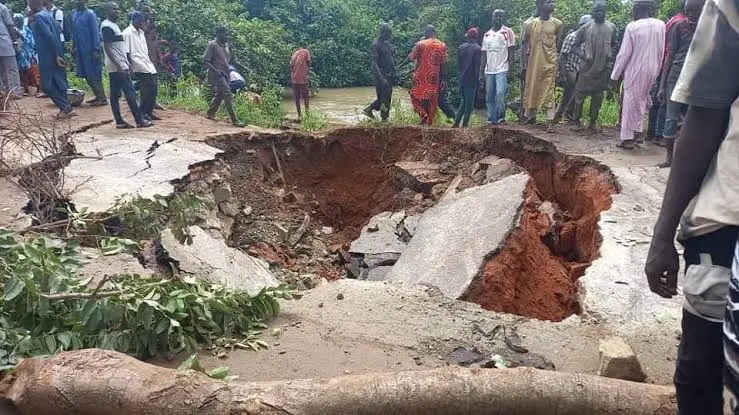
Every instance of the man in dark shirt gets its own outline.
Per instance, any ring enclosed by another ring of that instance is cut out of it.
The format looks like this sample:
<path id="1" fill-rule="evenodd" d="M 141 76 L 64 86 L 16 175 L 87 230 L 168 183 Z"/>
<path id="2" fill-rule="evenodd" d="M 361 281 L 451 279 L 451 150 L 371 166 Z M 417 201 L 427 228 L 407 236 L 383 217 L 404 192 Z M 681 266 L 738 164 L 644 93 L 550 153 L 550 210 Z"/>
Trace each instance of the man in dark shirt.
<path id="1" fill-rule="evenodd" d="M 230 117 L 232 124 L 238 127 L 242 127 L 245 125 L 237 119 L 234 111 L 232 102 L 233 96 L 230 89 L 229 65 L 232 63 L 238 65 L 236 62 L 228 41 L 228 33 L 226 27 L 219 27 L 216 31 L 216 39 L 209 42 L 204 57 L 204 64 L 207 68 L 207 79 L 210 86 L 215 94 L 209 106 L 207 113 L 207 118 L 213 120 L 222 102 L 224 103 Z"/>
<path id="2" fill-rule="evenodd" d="M 662 70 L 660 88 L 658 94 L 658 101 L 664 104 L 666 108 L 664 129 L 662 134 L 667 152 L 665 161 L 657 166 L 664 168 L 670 167 L 672 162 L 674 145 L 679 121 L 686 112 L 688 105 L 670 100 L 670 97 L 679 77 L 694 35 L 697 23 L 706 0 L 688 0 L 684 6 L 686 18 L 676 21 L 671 28 L 667 40 L 666 55 Z"/>
<path id="3" fill-rule="evenodd" d="M 390 41 L 392 33 L 391 26 L 387 23 L 381 23 L 379 37 L 373 42 L 372 49 L 372 75 L 375 83 L 377 99 L 371 105 L 364 109 L 363 113 L 367 116 L 373 119 L 375 118 L 373 111 L 380 111 L 381 119 L 384 121 L 388 119 L 391 104 L 393 83 L 395 82 L 397 77 L 395 61 L 393 56 L 392 45 Z"/>
<path id="4" fill-rule="evenodd" d="M 461 122 L 462 127 L 468 127 L 478 86 L 478 71 L 480 66 L 481 54 L 481 48 L 477 43 L 479 31 L 474 27 L 468 30 L 466 34 L 466 42 L 459 46 L 458 51 L 458 57 L 460 72 L 459 76 L 462 99 L 454 121 L 453 127 L 459 127 Z"/>

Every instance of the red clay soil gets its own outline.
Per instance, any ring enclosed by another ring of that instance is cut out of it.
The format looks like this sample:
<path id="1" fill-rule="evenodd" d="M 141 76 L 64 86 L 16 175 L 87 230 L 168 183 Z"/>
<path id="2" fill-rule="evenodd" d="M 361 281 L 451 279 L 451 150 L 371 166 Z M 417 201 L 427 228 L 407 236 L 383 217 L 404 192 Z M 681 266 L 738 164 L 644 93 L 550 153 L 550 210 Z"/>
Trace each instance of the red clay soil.
<path id="1" fill-rule="evenodd" d="M 485 309 L 516 314 L 543 320 L 560 321 L 580 311 L 577 299 L 577 280 L 597 257 L 600 243 L 597 227 L 600 212 L 610 207 L 612 194 L 617 190 L 596 168 L 580 166 L 578 173 L 573 175 L 570 162 L 560 162 L 547 169 L 531 170 L 540 179 L 529 185 L 520 227 L 509 236 L 502 251 L 485 263 L 480 277 L 463 299 L 482 305 Z M 543 199 L 554 200 L 566 211 L 565 216 L 570 218 L 561 224 L 551 224 L 548 215 L 538 211 Z M 543 242 L 547 234 L 552 232 L 552 225 L 556 231 L 552 247 Z M 538 191 L 541 184 L 555 183 L 546 190 L 556 194 Z"/>

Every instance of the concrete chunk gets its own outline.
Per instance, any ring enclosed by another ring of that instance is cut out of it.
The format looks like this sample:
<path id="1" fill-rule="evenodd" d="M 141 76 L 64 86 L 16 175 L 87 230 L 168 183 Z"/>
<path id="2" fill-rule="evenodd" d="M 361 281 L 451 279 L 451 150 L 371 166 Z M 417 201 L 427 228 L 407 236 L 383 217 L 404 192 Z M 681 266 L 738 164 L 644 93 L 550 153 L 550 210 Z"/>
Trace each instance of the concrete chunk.
<path id="1" fill-rule="evenodd" d="M 355 254 L 365 254 L 363 255 L 390 253 L 402 253 L 406 246 L 404 242 L 400 240 L 398 233 L 398 229 L 400 225 L 406 217 L 405 212 L 383 212 L 371 218 L 367 226 L 362 229 L 360 237 L 351 243 L 349 252 Z"/>
<path id="2" fill-rule="evenodd" d="M 191 227 L 190 231 L 193 236 L 193 243 L 189 245 L 179 243 L 169 229 L 165 230 L 161 236 L 162 247 L 166 250 L 171 258 L 179 262 L 179 266 L 181 271 L 208 281 L 224 285 L 237 290 L 244 291 L 254 294 L 265 287 L 270 287 L 280 285 L 278 281 L 269 270 L 269 266 L 265 261 L 252 257 L 241 251 L 227 246 L 223 238 L 214 238 L 198 227 Z"/>
<path id="3" fill-rule="evenodd" d="M 425 161 L 404 161 L 395 163 L 395 177 L 400 182 L 403 187 L 407 187 L 421 193 L 430 194 L 434 185 L 446 182 L 445 177 L 439 171 L 441 166 Z"/>
<path id="4" fill-rule="evenodd" d="M 490 184 L 465 190 L 449 200 L 443 202 L 425 212 L 418 223 L 415 234 L 398 261 L 388 275 L 388 280 L 398 281 L 414 284 L 436 285 L 445 296 L 456 299 L 465 294 L 487 258 L 501 249 L 507 237 L 519 224 L 520 214 L 524 201 L 524 193 L 529 180 L 526 174 L 518 174 Z"/>
<path id="5" fill-rule="evenodd" d="M 599 346 L 600 362 L 599 375 L 604 377 L 613 378 L 631 381 L 642 382 L 646 379 L 645 375 L 635 353 L 629 345 L 622 338 L 610 338 L 601 341 Z"/>

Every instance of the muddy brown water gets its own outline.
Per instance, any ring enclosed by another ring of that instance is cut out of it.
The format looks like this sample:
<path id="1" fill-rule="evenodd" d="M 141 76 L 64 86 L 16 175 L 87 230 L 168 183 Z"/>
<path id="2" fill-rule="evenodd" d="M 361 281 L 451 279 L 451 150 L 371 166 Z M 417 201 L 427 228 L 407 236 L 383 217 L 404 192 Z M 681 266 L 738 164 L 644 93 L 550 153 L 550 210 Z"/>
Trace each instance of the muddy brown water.
<path id="1" fill-rule="evenodd" d="M 317 110 L 325 113 L 330 122 L 345 124 L 357 124 L 366 118 L 362 113 L 363 109 L 375 100 L 375 87 L 348 87 L 346 88 L 321 88 L 317 94 L 311 97 L 310 104 L 312 110 Z M 287 117 L 293 119 L 297 118 L 297 114 L 292 91 L 288 88 L 283 99 L 283 107 L 286 113 Z M 393 92 L 393 96 L 398 98 L 406 105 L 410 106 L 410 101 L 407 90 L 400 88 L 395 88 Z"/>
<path id="2" fill-rule="evenodd" d="M 370 217 L 384 211 L 423 211 L 437 202 L 434 195 L 426 195 L 420 200 L 399 187 L 389 167 L 399 161 L 427 161 L 452 167 L 445 172 L 450 180 L 459 173 L 469 174 L 473 163 L 491 155 L 510 159 L 526 170 L 531 177 L 521 218 L 521 226 L 509 235 L 502 251 L 489 258 L 477 279 L 463 299 L 481 304 L 484 308 L 546 320 L 559 321 L 580 311 L 577 296 L 577 280 L 599 255 L 600 238 L 598 227 L 599 214 L 611 206 L 611 196 L 619 191 L 616 179 L 609 169 L 590 158 L 562 154 L 550 143 L 518 130 L 479 128 L 470 130 L 428 129 L 413 127 L 379 129 L 354 127 L 334 130 L 320 139 L 293 132 L 263 136 L 249 142 L 238 136 L 213 140 L 211 144 L 224 150 L 223 160 L 231 166 L 231 181 L 235 196 L 258 211 L 275 212 L 298 223 L 306 211 L 315 219 L 314 226 L 332 226 L 337 232 L 332 242 L 345 246 L 357 236 Z M 247 244 L 254 243 L 261 235 L 253 235 L 253 222 L 238 218 L 231 243 L 238 246 L 248 233 Z M 283 171 L 286 191 L 293 192 L 292 202 L 285 204 L 274 183 L 280 167 Z M 551 201 L 557 208 L 559 219 L 553 223 L 539 208 L 543 201 Z M 279 169 L 270 149 L 274 143 L 281 164 Z"/>

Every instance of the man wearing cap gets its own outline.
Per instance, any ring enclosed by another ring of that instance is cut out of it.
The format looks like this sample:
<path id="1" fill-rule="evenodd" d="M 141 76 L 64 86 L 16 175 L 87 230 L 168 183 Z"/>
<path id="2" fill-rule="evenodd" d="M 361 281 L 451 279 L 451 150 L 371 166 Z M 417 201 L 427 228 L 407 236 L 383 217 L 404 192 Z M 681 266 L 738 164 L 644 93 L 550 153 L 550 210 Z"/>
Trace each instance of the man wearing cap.
<path id="1" fill-rule="evenodd" d="M 575 109 L 574 118 L 579 130 L 582 115 L 584 99 L 587 95 L 591 97 L 589 120 L 589 131 L 595 132 L 604 93 L 608 88 L 609 80 L 616 43 L 616 26 L 606 19 L 606 4 L 601 0 L 597 0 L 592 9 L 593 20 L 578 30 L 574 45 L 581 45 L 584 51 L 583 59 L 575 87 L 574 105 Z"/>
<path id="2" fill-rule="evenodd" d="M 574 31 L 565 37 L 560 53 L 559 62 L 560 67 L 558 73 L 560 82 L 564 90 L 561 101 L 553 120 L 554 123 L 559 123 L 563 115 L 566 115 L 569 121 L 575 121 L 571 110 L 575 91 L 575 85 L 580 68 L 582 59 L 584 55 L 584 48 L 582 44 L 575 48 L 575 41 L 578 31 Z M 592 15 L 583 15 L 579 22 L 579 28 L 581 28 L 592 20 Z"/>
<path id="3" fill-rule="evenodd" d="M 151 61 L 144 30 L 145 18 L 144 14 L 139 11 L 134 10 L 129 15 L 131 23 L 123 32 L 123 36 L 126 48 L 127 56 L 134 74 L 134 78 L 138 81 L 140 90 L 140 108 L 143 118 L 150 120 L 161 120 L 158 116 L 154 114 L 155 99 L 157 94 L 157 72 L 154 63 Z"/>
<path id="4" fill-rule="evenodd" d="M 462 99 L 454 121 L 453 127 L 459 127 L 461 122 L 461 127 L 468 127 L 474 104 L 478 82 L 478 78 L 477 73 L 480 66 L 481 54 L 481 48 L 477 42 L 479 30 L 475 27 L 468 30 L 466 34 L 466 42 L 459 46 L 458 51 L 460 89 L 462 95 Z"/>
<path id="5" fill-rule="evenodd" d="M 513 31 L 503 24 L 505 20 L 505 11 L 498 9 L 492 13 L 492 28 L 484 35 L 482 43 L 481 72 L 481 81 L 486 87 L 487 120 L 488 124 L 497 125 L 505 121 L 506 95 L 508 84 L 508 74 L 510 67 L 510 62 L 514 55 L 515 45 L 515 37 Z"/>

